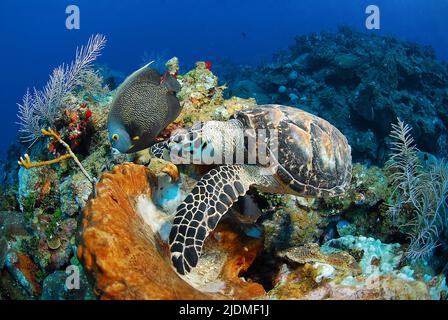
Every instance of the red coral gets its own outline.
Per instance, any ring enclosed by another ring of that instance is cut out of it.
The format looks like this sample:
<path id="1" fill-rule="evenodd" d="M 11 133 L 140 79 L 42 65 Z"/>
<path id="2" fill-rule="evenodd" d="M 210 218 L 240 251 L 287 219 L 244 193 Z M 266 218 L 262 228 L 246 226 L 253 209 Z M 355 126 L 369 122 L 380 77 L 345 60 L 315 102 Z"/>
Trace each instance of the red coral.
<path id="1" fill-rule="evenodd" d="M 206 68 L 210 71 L 211 71 L 212 63 L 211 61 L 206 61 L 205 64 Z"/>

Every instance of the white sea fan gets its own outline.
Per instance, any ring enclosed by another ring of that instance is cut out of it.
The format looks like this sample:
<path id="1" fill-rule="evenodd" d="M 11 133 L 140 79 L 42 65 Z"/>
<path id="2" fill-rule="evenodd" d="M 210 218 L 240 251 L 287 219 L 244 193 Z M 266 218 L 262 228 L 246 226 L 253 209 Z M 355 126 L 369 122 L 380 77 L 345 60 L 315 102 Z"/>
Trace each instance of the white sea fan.
<path id="1" fill-rule="evenodd" d="M 419 197 L 414 219 L 409 223 L 412 227 L 410 234 L 411 240 L 407 253 L 408 257 L 414 260 L 420 258 L 428 258 L 433 252 L 436 247 L 440 245 L 440 240 L 448 226 L 448 163 L 443 159 L 433 164 L 427 171 L 422 172 L 419 176 Z"/>
<path id="2" fill-rule="evenodd" d="M 390 136 L 393 140 L 392 145 L 392 153 L 386 166 L 391 184 L 394 188 L 392 196 L 393 202 L 389 208 L 389 212 L 395 221 L 405 205 L 410 205 L 413 211 L 413 215 L 403 227 L 407 227 L 409 233 L 410 243 L 406 255 L 411 260 L 430 257 L 433 253 L 435 248 L 439 245 L 444 232 L 448 226 L 448 163 L 443 159 L 437 161 L 428 168 L 424 168 L 420 165 L 417 154 L 418 150 L 410 133 L 412 128 L 398 118 L 398 123 L 392 125 L 393 129 Z"/>
<path id="3" fill-rule="evenodd" d="M 98 35 L 93 36 L 89 39 L 88 43 L 85 47 L 81 47 L 79 50 L 77 49 L 75 61 L 69 66 L 65 68 L 65 75 L 64 79 L 65 91 L 70 91 L 76 84 L 82 74 L 89 69 L 100 54 L 106 43 L 106 38 L 102 35 L 98 34 Z"/>
<path id="4" fill-rule="evenodd" d="M 34 106 L 33 96 L 28 89 L 24 96 L 21 104 L 19 103 L 17 104 L 19 109 L 18 112 L 19 123 L 20 127 L 19 131 L 24 142 L 29 142 L 34 140 L 41 135 L 41 129 L 39 125 L 40 120 L 35 111 Z"/>
<path id="5" fill-rule="evenodd" d="M 416 197 L 418 182 L 418 173 L 421 168 L 419 164 L 417 154 L 418 150 L 410 133 L 412 129 L 410 126 L 399 119 L 397 119 L 397 124 L 392 124 L 392 130 L 390 136 L 392 139 L 392 153 L 389 160 L 386 164 L 386 168 L 390 173 L 389 177 L 393 186 L 395 185 L 394 194 L 400 193 L 403 198 L 400 200 L 406 203 L 416 204 Z"/>
<path id="6" fill-rule="evenodd" d="M 18 114 L 21 138 L 23 142 L 29 142 L 34 141 L 42 136 L 41 129 L 53 126 L 55 122 L 63 113 L 64 106 L 62 102 L 63 98 L 74 88 L 79 81 L 81 76 L 87 71 L 91 69 L 93 63 L 100 54 L 106 43 L 106 39 L 103 35 L 97 34 L 89 39 L 87 45 L 77 49 L 75 60 L 69 65 L 61 65 L 53 70 L 49 80 L 43 90 L 34 89 L 32 95 L 28 89 L 23 99 L 22 103 L 17 105 L 19 106 Z"/>

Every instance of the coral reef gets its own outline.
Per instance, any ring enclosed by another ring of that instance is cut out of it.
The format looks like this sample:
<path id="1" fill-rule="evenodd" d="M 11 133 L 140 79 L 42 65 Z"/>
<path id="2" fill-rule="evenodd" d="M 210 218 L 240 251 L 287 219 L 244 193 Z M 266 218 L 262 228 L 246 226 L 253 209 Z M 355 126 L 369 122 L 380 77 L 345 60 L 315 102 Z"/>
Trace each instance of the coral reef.
<path id="1" fill-rule="evenodd" d="M 415 129 L 415 138 L 419 146 L 425 151 L 442 156 L 446 156 L 445 142 L 448 132 L 446 125 L 448 98 L 448 72 L 446 64 L 437 60 L 432 49 L 392 38 L 357 32 L 343 26 L 337 33 L 324 32 L 298 36 L 288 50 L 281 51 L 275 55 L 273 61 L 256 67 L 224 65 L 221 69 L 238 70 L 237 72 L 223 72 L 223 78 L 229 88 L 229 94 L 247 98 L 252 97 L 256 99 L 258 104 L 273 103 L 293 105 L 322 117 L 332 123 L 346 135 L 352 147 L 354 160 L 378 164 L 383 164 L 386 158 L 389 124 L 399 117 Z"/>
<path id="2" fill-rule="evenodd" d="M 75 290 L 69 290 L 65 284 L 67 277 L 67 273 L 62 271 L 56 271 L 44 279 L 43 283 L 41 299 L 44 300 L 93 300 L 97 298 L 93 291 L 88 282 L 88 280 L 85 274 L 81 273 L 79 281 L 79 289 Z"/>
<path id="3" fill-rule="evenodd" d="M 36 278 L 37 271 L 38 271 L 37 267 L 29 257 L 20 253 L 9 253 L 6 258 L 6 266 L 11 274 L 30 295 L 35 296 L 39 296 L 41 292 L 41 287 Z"/>
<path id="4" fill-rule="evenodd" d="M 125 161 L 127 157 L 113 155 L 107 141 L 106 121 L 111 97 L 98 72 L 93 69 L 91 63 L 104 43 L 103 37 L 91 38 L 90 44 L 78 53 L 76 61 L 66 71 L 64 83 L 76 81 L 70 90 L 64 90 L 60 100 L 52 100 L 51 106 L 41 101 L 41 107 L 54 108 L 55 115 L 53 130 L 43 130 L 49 138 L 37 140 L 27 148 L 27 155 L 20 164 L 11 160 L 14 156 L 18 159 L 23 150 L 19 147 L 11 147 L 7 161 L 2 166 L 1 178 L 3 187 L 0 204 L 2 212 L 0 227 L 8 243 L 7 256 L 10 261 L 2 271 L 4 290 L 0 290 L 3 297 L 39 298 L 40 290 L 29 290 L 30 286 L 20 280 L 27 279 L 22 277 L 16 266 L 32 264 L 17 264 L 24 261 L 32 262 L 35 267 L 32 272 L 39 287 L 44 287 L 44 279 L 53 272 L 64 271 L 74 254 L 75 234 L 77 227 L 77 215 L 92 193 L 94 178 L 117 163 Z M 68 159 L 77 159 L 78 167 L 68 166 Z M 30 159 L 38 159 L 42 162 L 37 166 Z M 56 90 L 62 89 L 55 84 L 50 87 Z M 53 279 L 51 287 L 63 289 L 55 284 Z M 48 122 L 41 120 L 39 127 Z M 37 108 L 34 102 L 30 107 Z"/>
<path id="5" fill-rule="evenodd" d="M 13 144 L 9 149 L 5 160 L 0 160 L 0 211 L 14 211 L 18 210 L 18 205 L 16 197 L 19 185 L 18 176 L 19 164 L 15 161 L 8 161 L 14 158 L 15 156 L 17 160 L 21 152 L 20 146 Z"/>
<path id="6" fill-rule="evenodd" d="M 290 248 L 290 249 L 277 253 L 281 257 L 287 258 L 293 262 L 300 264 L 305 264 L 309 263 L 328 264 L 342 270 L 355 270 L 359 269 L 355 260 L 351 255 L 343 251 L 339 252 L 331 252 L 327 254 L 322 253 L 320 248 L 318 244 L 310 243 L 303 246 Z"/>
<path id="7" fill-rule="evenodd" d="M 315 208 L 308 206 L 307 200 L 298 197 L 286 195 L 278 197 L 274 203 L 269 204 L 269 208 L 272 212 L 265 215 L 262 223 L 265 233 L 265 238 L 264 245 L 266 251 L 275 252 L 285 249 L 292 246 L 300 246 L 312 242 L 318 241 L 326 224 L 324 215 L 320 214 Z M 262 194 L 269 199 L 273 196 Z M 306 206 L 300 204 L 304 202 Z"/>
<path id="8" fill-rule="evenodd" d="M 178 95 L 180 101 L 183 109 L 181 114 L 175 123 L 181 123 L 185 126 L 190 126 L 196 121 L 221 120 L 226 120 L 237 111 L 255 106 L 255 101 L 253 98 L 243 99 L 236 97 L 232 97 L 229 99 L 224 99 L 223 92 L 227 87 L 218 85 L 218 79 L 207 66 L 206 62 L 198 62 L 195 69 L 188 72 L 184 75 L 180 77 L 179 81 L 182 85 L 182 89 Z"/>
<path id="9" fill-rule="evenodd" d="M 261 218 L 266 234 L 265 246 L 268 251 L 276 251 L 285 249 L 292 246 L 302 246 L 311 242 L 324 242 L 341 235 L 343 228 L 352 235 L 368 235 L 389 241 L 398 236 L 391 232 L 392 221 L 386 213 L 385 203 L 390 195 L 387 177 L 381 169 L 375 166 L 369 167 L 358 163 L 353 166 L 351 182 L 346 193 L 339 197 L 316 199 L 308 199 L 286 195 L 281 196 L 275 195 L 260 194 L 268 203 L 265 209 L 266 214 Z"/>
<path id="10" fill-rule="evenodd" d="M 22 216 L 17 224 L 15 219 L 3 219 L 0 225 L 7 230 L 18 228 L 24 232 L 18 236 L 14 236 L 8 241 L 7 252 L 20 253 L 32 260 L 36 267 L 38 284 L 43 287 L 45 278 L 55 272 L 64 271 L 73 256 L 78 213 L 87 203 L 92 194 L 92 177 L 100 177 L 106 171 L 110 170 L 117 164 L 131 160 L 149 162 L 149 158 L 142 160 L 143 153 L 135 156 L 118 155 L 113 153 L 108 142 L 106 125 L 109 108 L 114 93 L 105 89 L 102 79 L 110 78 L 113 73 L 109 69 L 99 66 L 98 71 L 88 68 L 88 74 L 83 73 L 73 90 L 65 93 L 54 128 L 45 131 L 48 135 L 48 139 L 39 139 L 27 149 L 28 156 L 20 163 L 26 167 L 20 168 L 16 161 L 10 160 L 22 153 L 21 148 L 14 147 L 10 149 L 8 161 L 2 164 L 1 180 L 5 182 L 1 198 L 1 209 L 11 211 L 11 217 Z M 230 113 L 236 110 L 248 107 L 249 100 L 240 100 L 236 98 L 225 101 Z M 53 293 L 47 293 L 54 299 L 57 295 L 56 288 L 63 289 L 63 285 L 56 285 L 56 280 L 61 278 L 60 274 L 47 281 Z M 18 291 L 11 289 L 7 294 L 31 298 L 37 296 L 26 290 Z M 10 277 L 11 272 L 6 271 L 5 279 L 9 279 L 4 288 L 12 288 L 16 277 Z M 178 61 L 171 59 L 166 65 L 174 71 L 178 69 Z M 69 166 L 67 162 L 76 157 L 82 166 Z M 197 106 L 191 103 L 191 116 L 199 115 Z M 71 297 L 70 292 L 60 292 L 60 298 Z M 40 163 L 32 163 L 30 159 L 39 159 Z M 2 246 L 2 259 L 6 257 Z M 208 78 L 203 76 L 201 81 L 206 82 Z M 194 85 L 201 86 L 199 79 Z M 213 74 L 209 73 L 209 77 L 217 78 Z M 177 126 L 187 124 L 180 121 Z M 210 71 L 201 69 L 198 73 Z M 214 113 L 211 107 L 209 115 Z"/>
<path id="11" fill-rule="evenodd" d="M 275 288 L 268 293 L 271 299 L 362 299 L 366 300 L 387 299 L 410 299 L 415 300 L 422 299 L 444 299 L 447 292 L 446 280 L 444 276 L 433 277 L 426 275 L 418 275 L 408 266 L 403 266 L 401 262 L 404 254 L 399 244 L 384 244 L 372 238 L 346 236 L 328 242 L 320 248 L 316 245 L 310 245 L 294 248 L 281 253 L 287 260 L 280 270 Z"/>
<path id="12" fill-rule="evenodd" d="M 173 212 L 204 173 L 210 170 L 209 166 L 176 166 L 152 157 L 147 150 L 134 155 L 114 154 L 108 142 L 107 117 L 116 86 L 124 77 L 105 66 L 90 66 L 80 71 L 74 87 L 58 92 L 57 82 L 72 71 L 57 70 L 42 93 L 29 92 L 21 108 L 36 115 L 37 105 L 50 107 L 44 95 L 55 89 L 54 111 L 50 136 L 42 137 L 42 126 L 48 127 L 48 120 L 39 120 L 34 130 L 23 132 L 30 141 L 41 138 L 29 146 L 21 168 L 16 160 L 25 152 L 19 144 L 11 148 L 6 162 L 0 163 L 0 299 L 285 299 L 446 299 L 448 290 L 442 273 L 447 272 L 446 223 L 446 213 L 446 163 L 431 154 L 414 149 L 405 125 L 394 127 L 397 134 L 389 137 L 389 124 L 399 117 L 412 125 L 416 142 L 423 149 L 439 156 L 444 154 L 445 125 L 448 79 L 446 66 L 436 61 L 431 50 L 390 38 L 366 35 L 343 29 L 337 34 L 324 33 L 298 37 L 289 51 L 278 54 L 273 62 L 259 67 L 213 66 L 223 70 L 220 82 L 208 62 L 198 62 L 193 70 L 182 74 L 178 58 L 171 58 L 164 67 L 182 83 L 179 99 L 184 111 L 160 136 L 161 141 L 177 128 L 186 127 L 197 121 L 226 120 L 234 113 L 262 103 L 274 102 L 297 106 L 327 119 L 346 134 L 352 146 L 354 157 L 362 162 L 354 164 L 351 183 L 345 195 L 335 198 L 307 199 L 290 195 L 265 194 L 254 189 L 238 201 L 207 240 L 198 266 L 187 276 L 179 276 L 170 265 L 167 242 Z M 69 290 L 65 284 L 67 266 L 79 266 L 81 290 Z M 420 252 L 413 239 L 431 239 L 430 259 L 416 259 L 410 252 Z M 408 172 L 415 170 L 407 187 L 397 174 Z M 432 232 L 429 238 L 415 236 L 426 226 Z M 403 157 L 396 155 L 403 149 L 399 137 L 410 148 Z M 381 167 L 392 145 L 392 161 Z M 90 181 L 98 177 L 97 194 Z M 42 161 L 45 166 L 35 166 L 30 159 Z M 76 156 L 81 166 L 69 165 Z M 61 159 L 70 149 L 74 156 Z"/>

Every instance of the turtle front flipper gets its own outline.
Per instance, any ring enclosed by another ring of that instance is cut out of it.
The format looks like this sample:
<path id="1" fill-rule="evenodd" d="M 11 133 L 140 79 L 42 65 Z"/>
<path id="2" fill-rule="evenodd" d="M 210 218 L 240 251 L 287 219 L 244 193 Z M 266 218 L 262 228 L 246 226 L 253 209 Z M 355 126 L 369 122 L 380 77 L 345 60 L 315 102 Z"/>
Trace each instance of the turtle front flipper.
<path id="1" fill-rule="evenodd" d="M 259 183 L 260 179 L 257 175 L 253 174 L 248 166 L 238 165 L 225 165 L 211 171 L 203 176 L 184 201 L 178 208 L 173 223 L 169 238 L 172 262 L 178 273 L 183 274 L 190 272 L 197 264 L 201 253 L 204 241 L 210 232 L 214 230 L 221 218 L 238 198 L 246 193 L 251 185 Z"/>

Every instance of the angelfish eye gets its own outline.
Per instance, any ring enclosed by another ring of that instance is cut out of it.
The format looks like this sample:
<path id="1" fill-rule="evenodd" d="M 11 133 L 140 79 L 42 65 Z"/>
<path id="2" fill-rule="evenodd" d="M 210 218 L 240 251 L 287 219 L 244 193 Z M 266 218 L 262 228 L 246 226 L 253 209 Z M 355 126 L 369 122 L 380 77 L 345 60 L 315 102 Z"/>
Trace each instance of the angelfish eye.
<path id="1" fill-rule="evenodd" d="M 113 134 L 112 137 L 113 140 L 116 141 L 119 139 L 119 135 L 117 134 Z"/>

